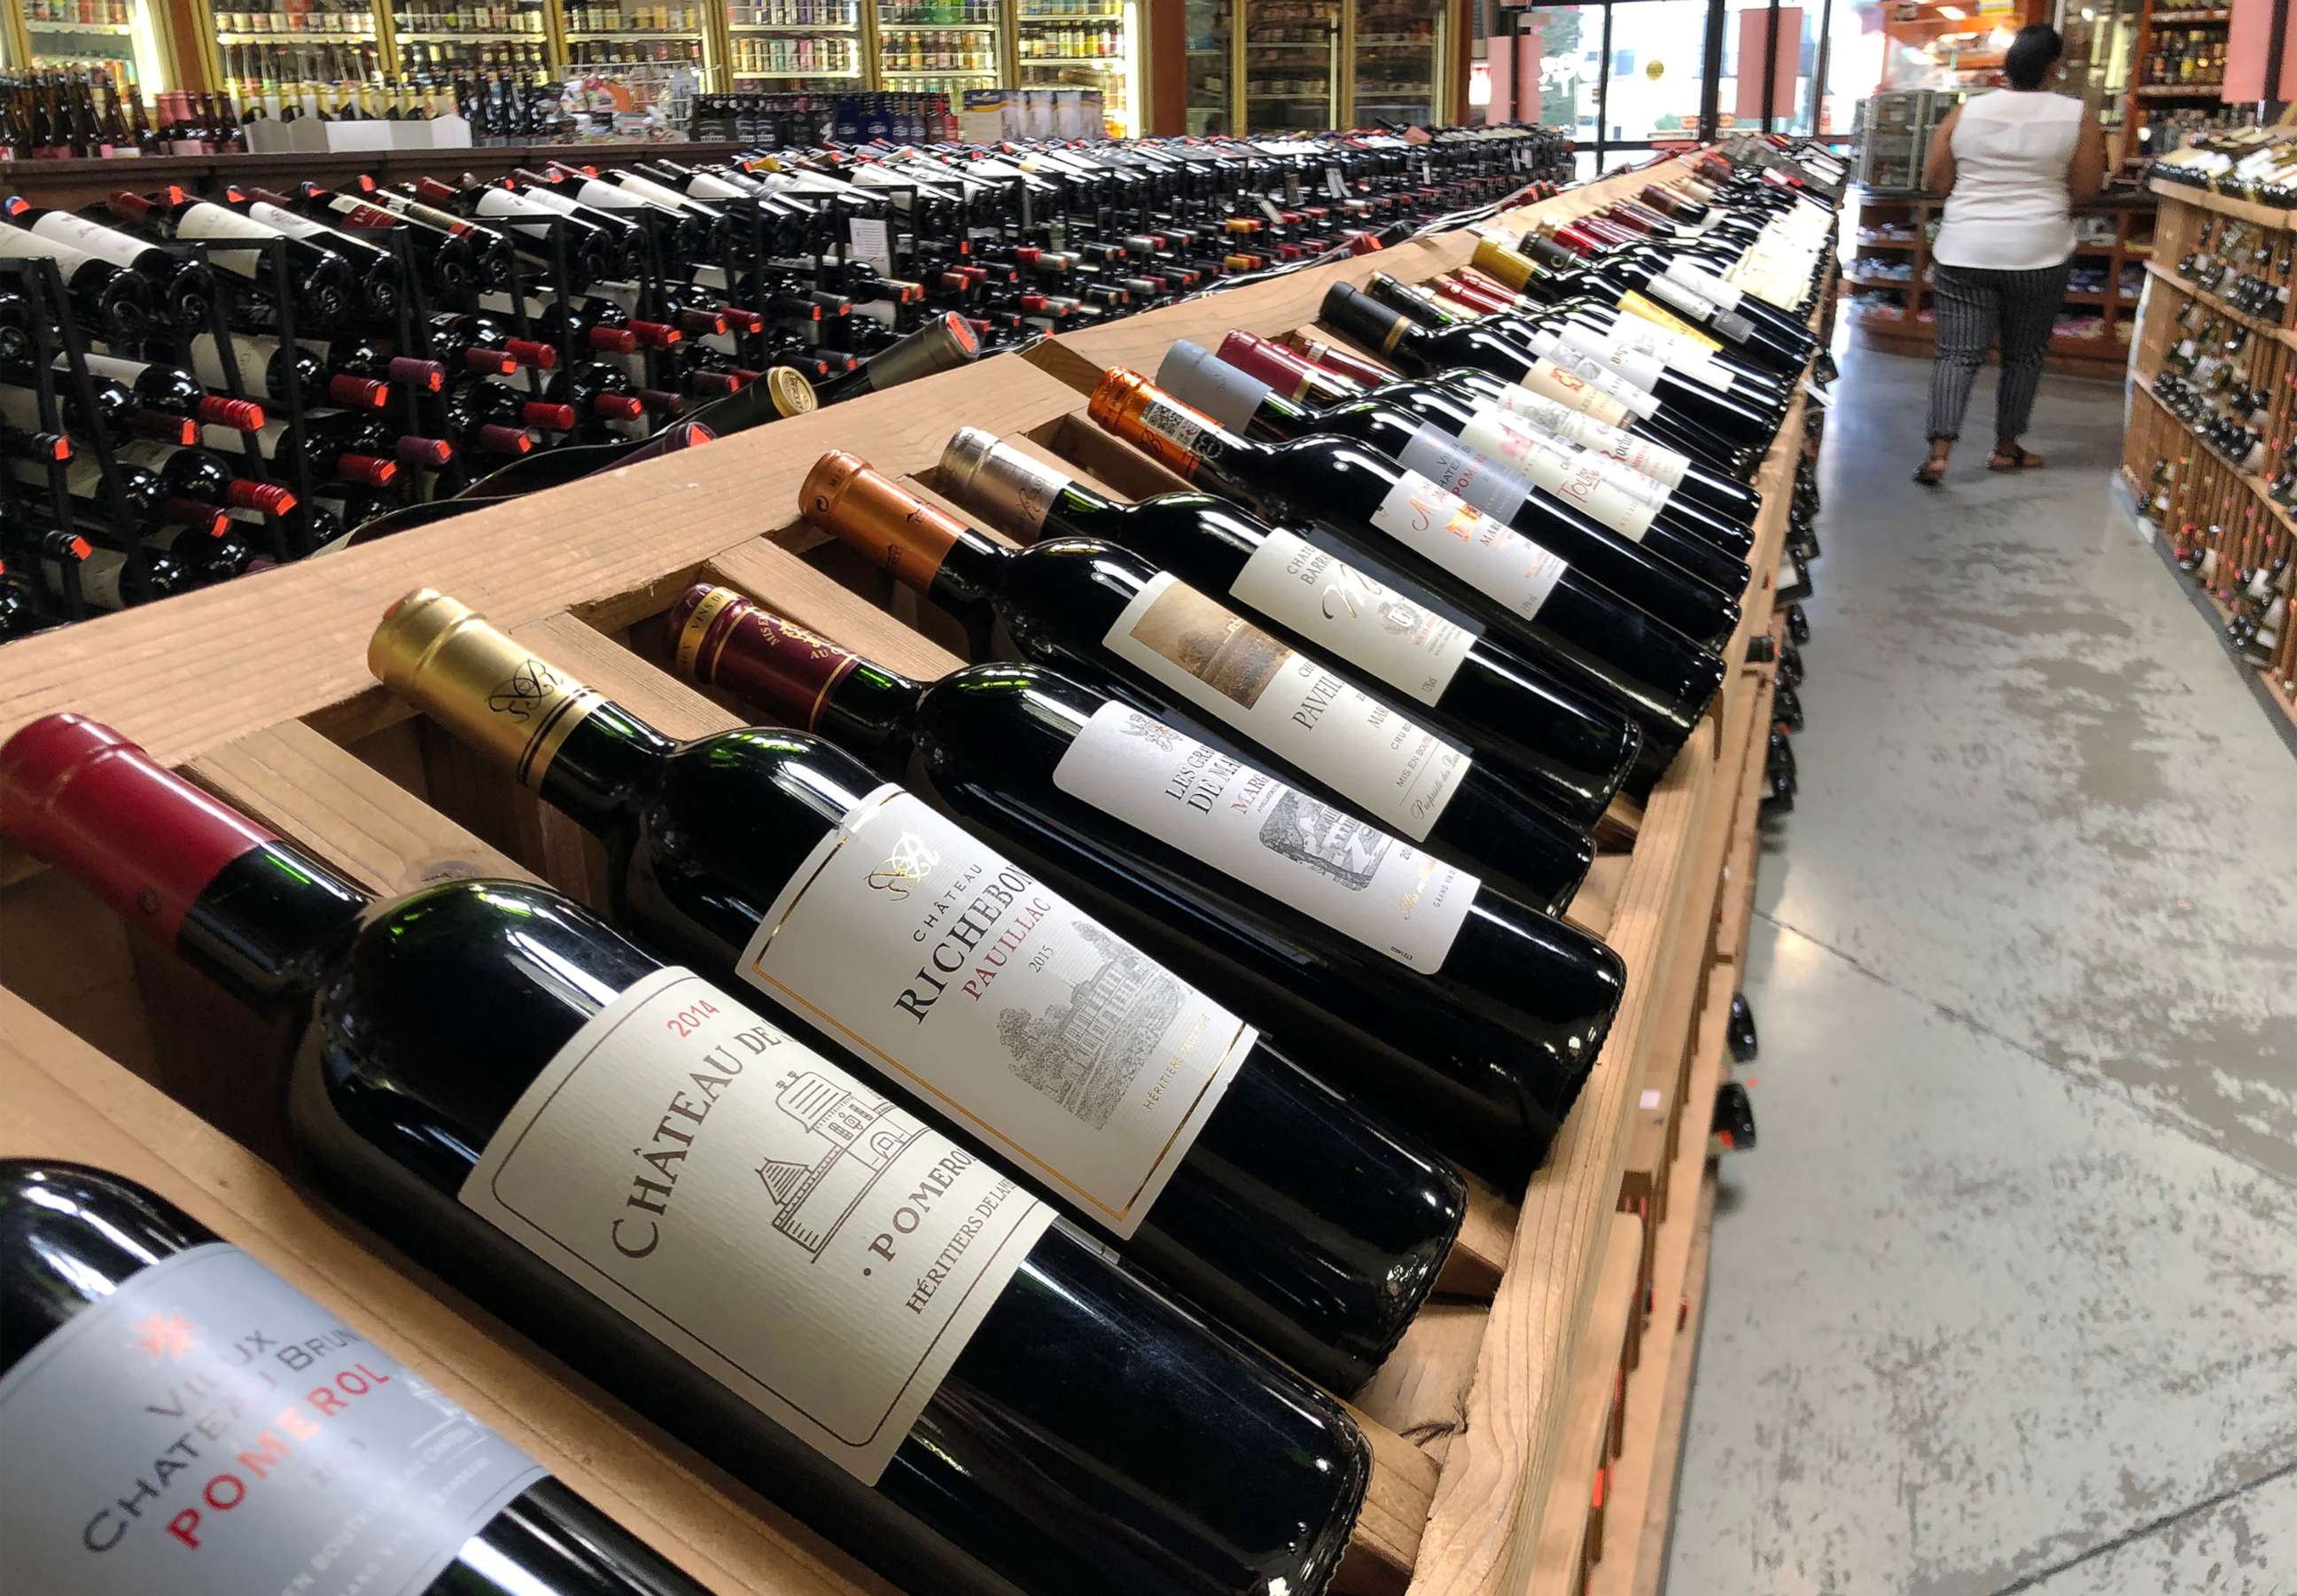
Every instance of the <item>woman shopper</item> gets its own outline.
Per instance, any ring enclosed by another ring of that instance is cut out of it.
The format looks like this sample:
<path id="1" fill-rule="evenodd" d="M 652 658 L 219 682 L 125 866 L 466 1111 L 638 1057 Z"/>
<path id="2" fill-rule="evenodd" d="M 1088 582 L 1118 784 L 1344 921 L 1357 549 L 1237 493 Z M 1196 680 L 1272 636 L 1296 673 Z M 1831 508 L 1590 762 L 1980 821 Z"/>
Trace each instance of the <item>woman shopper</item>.
<path id="1" fill-rule="evenodd" d="M 2104 138 L 2096 118 L 2079 101 L 2048 92 L 2064 46 L 2055 29 L 2038 24 L 2020 30 L 2005 55 L 2005 87 L 1970 98 L 1950 113 L 1933 136 L 1923 171 L 1926 189 L 1949 194 L 1932 250 L 1937 351 L 1928 414 L 1929 455 L 1913 480 L 1934 488 L 1942 477 L 1980 366 L 1998 337 L 2001 367 L 1990 471 L 2039 467 L 2044 462 L 2019 444 L 2030 415 L 2076 242 L 2070 210 L 2099 192 L 2104 179 Z"/>

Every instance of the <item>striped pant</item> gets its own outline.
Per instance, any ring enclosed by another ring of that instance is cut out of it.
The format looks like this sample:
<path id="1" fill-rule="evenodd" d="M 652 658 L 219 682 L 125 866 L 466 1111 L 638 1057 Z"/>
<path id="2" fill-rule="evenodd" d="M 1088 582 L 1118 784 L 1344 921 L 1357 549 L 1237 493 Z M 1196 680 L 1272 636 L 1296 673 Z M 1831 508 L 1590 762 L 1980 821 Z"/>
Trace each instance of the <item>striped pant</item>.
<path id="1" fill-rule="evenodd" d="M 2053 267 L 2026 270 L 1973 268 L 1936 264 L 1931 300 L 1936 312 L 1936 358 L 1931 381 L 1926 436 L 1932 440 L 1956 439 L 1977 373 L 1997 334 L 2002 357 L 1995 430 L 1997 439 L 2017 440 L 2029 424 L 2055 318 L 2062 302 L 2071 261 Z"/>

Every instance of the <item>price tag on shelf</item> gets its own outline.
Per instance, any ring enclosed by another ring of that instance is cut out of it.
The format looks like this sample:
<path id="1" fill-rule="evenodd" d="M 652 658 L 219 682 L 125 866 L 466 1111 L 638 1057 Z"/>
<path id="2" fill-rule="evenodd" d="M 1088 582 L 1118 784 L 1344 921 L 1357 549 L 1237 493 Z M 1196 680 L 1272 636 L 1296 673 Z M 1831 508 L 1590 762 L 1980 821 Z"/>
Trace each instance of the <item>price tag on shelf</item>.
<path id="1" fill-rule="evenodd" d="M 849 249 L 852 256 L 871 265 L 880 276 L 892 276 L 893 259 L 886 222 L 881 218 L 854 218 L 848 221 Z"/>
<path id="2" fill-rule="evenodd" d="M 1329 164 L 1325 167 L 1324 185 L 1325 192 L 1334 200 L 1346 200 L 1350 196 L 1339 166 Z"/>

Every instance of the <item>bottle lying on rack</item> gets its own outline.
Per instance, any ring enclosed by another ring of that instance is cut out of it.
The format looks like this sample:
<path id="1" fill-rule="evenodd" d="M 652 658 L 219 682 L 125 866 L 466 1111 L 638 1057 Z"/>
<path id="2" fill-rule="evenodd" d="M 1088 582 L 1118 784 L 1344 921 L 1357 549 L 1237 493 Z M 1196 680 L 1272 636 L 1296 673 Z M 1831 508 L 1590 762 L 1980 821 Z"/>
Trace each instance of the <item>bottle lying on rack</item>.
<path id="1" fill-rule="evenodd" d="M 142 338 L 155 322 L 153 294 L 148 281 L 136 271 L 50 234 L 0 223 L 0 260 L 43 260 L 54 264 L 70 311 L 107 336 L 130 341 Z"/>
<path id="2" fill-rule="evenodd" d="M 1467 874 L 1100 694 L 1037 665 L 984 664 L 921 684 L 730 598 L 698 633 L 677 609 L 679 670 L 736 692 L 762 712 L 822 734 L 970 827 L 1218 997 L 1266 1018 L 1313 1055 L 1318 1074 L 1508 1190 L 1538 1163 L 1593 1060 L 1619 998 L 1619 962 L 1597 940 L 1503 896 Z"/>
<path id="3" fill-rule="evenodd" d="M 1591 579 L 1699 641 L 1711 645 L 1728 638 L 1739 621 L 1738 598 L 1751 578 L 1747 565 L 1718 546 L 1729 531 L 1701 513 L 1670 506 L 1655 486 L 1581 449 L 1566 448 L 1502 413 L 1485 414 L 1438 383 L 1402 385 L 1380 399 L 1355 399 L 1314 411 L 1284 399 L 1267 384 L 1184 340 L 1169 350 L 1157 374 L 1159 389 L 1235 432 L 1279 443 L 1313 435 L 1346 436 L 1380 450 L 1560 556 Z"/>
<path id="4" fill-rule="evenodd" d="M 1089 538 L 1120 545 L 1206 592 L 1223 594 L 1280 634 L 1350 667 L 1502 769 L 1543 807 L 1580 826 L 1593 826 L 1636 760 L 1641 735 L 1627 717 L 1563 686 L 1520 654 L 1411 600 L 1377 575 L 1206 493 L 1171 493 L 1131 504 L 1112 500 L 1043 460 L 976 428 L 954 434 L 933 477 L 938 489 L 997 531 L 1021 540 Z"/>
<path id="5" fill-rule="evenodd" d="M 1476 751 L 1422 726 L 1393 697 L 1374 695 L 1321 656 L 1299 650 L 1132 550 L 1094 538 L 1052 538 L 1016 552 L 949 515 L 848 453 L 824 455 L 808 479 L 807 516 L 913 590 L 934 599 L 991 643 L 983 658 L 1021 658 L 1050 667 L 1237 755 L 1486 881 L 1526 904 L 1555 914 L 1570 902 L 1594 859 L 1585 831 L 1543 809 Z"/>
<path id="6" fill-rule="evenodd" d="M 119 190 L 104 203 L 127 230 L 168 240 L 210 244 L 212 267 L 242 279 L 260 293 L 271 293 L 276 278 L 268 257 L 273 245 L 284 254 L 286 292 L 296 313 L 315 330 L 336 325 L 356 301 L 357 278 L 349 261 L 342 255 L 308 239 L 291 235 L 215 202 L 188 197 L 173 189 L 152 197 Z"/>
<path id="7" fill-rule="evenodd" d="M 318 860 L 161 768 L 113 731 L 73 716 L 47 716 L 0 744 L 0 826 L 155 934 L 240 1002 L 303 1035 L 284 1095 L 289 1134 L 309 1172 L 343 1208 L 705 1455 L 906 1588 L 1060 1596 L 1099 1587 L 1188 1596 L 1325 1590 L 1370 1478 L 1370 1446 L 1345 1410 L 1300 1378 L 1183 1312 L 1063 1225 L 1027 1190 L 689 970 L 663 966 L 566 897 L 525 882 L 462 880 L 380 904 Z"/>
<path id="8" fill-rule="evenodd" d="M 703 1589 L 386 1351 L 146 1187 L 103 1170 L 50 1158 L 0 1159 L 0 1403 L 13 1434 L 46 1437 L 42 1446 L 12 1446 L 0 1462 L 0 1532 L 9 1545 L 12 1577 L 31 1590 L 90 1592 L 164 1588 L 183 1596 L 235 1596 L 253 1589 L 291 1589 L 311 1565 L 360 1567 L 366 1586 L 432 1596 L 703 1596 Z M 193 1460 L 159 1471 L 155 1501 L 113 1502 L 122 1478 L 149 1481 L 152 1458 Z M 189 1414 L 174 1393 L 200 1392 Z"/>
<path id="9" fill-rule="evenodd" d="M 143 276 L 150 288 L 155 317 L 185 329 L 204 323 L 215 292 L 210 269 L 187 254 L 177 254 L 71 211 L 36 208 L 17 196 L 0 198 L 0 216 L 38 236 L 62 243 Z M 6 252 L 5 241 L 0 241 L 0 252 Z"/>
<path id="10" fill-rule="evenodd" d="M 1581 687 L 1626 705 L 1642 731 L 1644 753 L 1628 789 L 1645 793 L 1681 745 L 1728 672 L 1720 659 L 1507 526 L 1383 453 L 1347 438 L 1315 435 L 1283 444 L 1260 443 L 1227 432 L 1207 416 L 1171 401 L 1136 373 L 1113 367 L 1091 395 L 1091 419 L 1201 487 L 1232 497 L 1272 522 L 1313 521 L 1349 547 L 1402 572 Z"/>
<path id="11" fill-rule="evenodd" d="M 1289 1062 L 1276 1044 L 1124 943 L 993 849 L 815 736 L 751 728 L 678 744 L 498 632 L 465 605 L 425 589 L 396 604 L 370 642 L 369 664 L 390 687 L 517 770 L 522 780 L 605 840 L 616 860 L 615 909 L 655 942 L 764 992 L 770 1014 L 831 1050 L 849 1051 L 967 1140 L 1018 1168 L 1138 1261 L 1263 1345 L 1338 1389 L 1353 1390 L 1374 1371 L 1427 1295 L 1461 1222 L 1463 1190 L 1450 1168 L 1398 1141 Z M 506 720 L 490 687 L 508 673 L 539 695 L 526 720 Z M 727 601 L 692 596 L 705 630 Z M 539 749 L 523 728 L 548 723 L 555 746 Z"/>

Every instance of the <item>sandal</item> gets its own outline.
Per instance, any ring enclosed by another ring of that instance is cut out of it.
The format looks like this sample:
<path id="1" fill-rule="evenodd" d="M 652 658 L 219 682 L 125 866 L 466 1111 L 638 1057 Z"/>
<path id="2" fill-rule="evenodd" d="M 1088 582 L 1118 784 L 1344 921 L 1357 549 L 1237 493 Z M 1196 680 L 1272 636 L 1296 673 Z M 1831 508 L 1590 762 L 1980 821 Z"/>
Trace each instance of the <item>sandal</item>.
<path id="1" fill-rule="evenodd" d="M 2004 473 L 2019 470 L 2041 468 L 2046 464 L 2043 457 L 2029 453 L 2014 443 L 2005 448 L 1996 448 L 1988 460 L 1988 469 L 1992 472 Z"/>
<path id="2" fill-rule="evenodd" d="M 1922 465 L 1917 467 L 1912 474 L 1912 480 L 1917 484 L 1931 488 L 1940 487 L 1947 461 L 1936 458 L 1926 458 Z"/>

